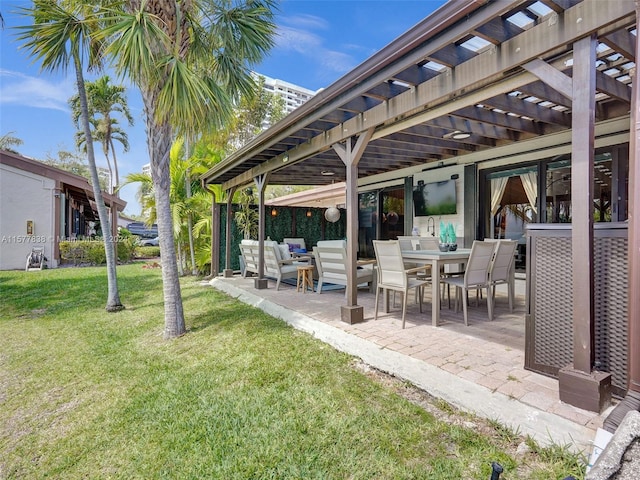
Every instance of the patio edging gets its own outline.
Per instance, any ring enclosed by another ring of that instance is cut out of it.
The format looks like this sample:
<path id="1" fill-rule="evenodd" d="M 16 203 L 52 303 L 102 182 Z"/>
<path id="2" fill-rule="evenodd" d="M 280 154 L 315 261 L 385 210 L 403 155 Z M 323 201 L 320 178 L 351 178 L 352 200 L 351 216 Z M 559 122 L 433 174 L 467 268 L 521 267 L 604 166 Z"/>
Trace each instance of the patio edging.
<path id="1" fill-rule="evenodd" d="M 502 424 L 518 430 L 522 435 L 529 435 L 543 446 L 554 444 L 567 446 L 574 451 L 588 453 L 592 445 L 594 431 L 586 427 L 554 414 L 543 411 L 515 400 L 500 392 L 494 392 L 485 387 L 459 377 L 420 360 L 376 345 L 366 340 L 265 299 L 233 285 L 223 279 L 215 278 L 208 283 L 213 287 L 245 303 L 253 306 L 277 318 L 281 319 L 295 328 L 310 334 L 340 351 L 360 358 L 366 363 L 377 369 L 409 381 L 430 394 L 446 401 L 456 407 L 487 419 L 496 420 Z"/>

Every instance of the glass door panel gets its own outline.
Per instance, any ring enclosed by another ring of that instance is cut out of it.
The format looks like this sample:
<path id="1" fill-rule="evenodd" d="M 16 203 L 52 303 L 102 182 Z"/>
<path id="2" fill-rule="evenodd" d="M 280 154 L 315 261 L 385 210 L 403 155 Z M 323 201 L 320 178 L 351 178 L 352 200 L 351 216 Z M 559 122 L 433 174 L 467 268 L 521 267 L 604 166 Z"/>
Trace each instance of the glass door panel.
<path id="1" fill-rule="evenodd" d="M 545 200 L 546 223 L 571 223 L 571 168 L 569 159 L 560 161 L 549 163 L 546 170 L 545 195 Z"/>
<path id="2" fill-rule="evenodd" d="M 375 258 L 375 253 L 373 247 L 372 240 L 377 239 L 378 219 L 378 201 L 379 191 L 374 191 L 366 192 L 358 194 L 359 202 L 359 213 L 358 218 L 359 224 L 358 245 L 359 258 Z"/>

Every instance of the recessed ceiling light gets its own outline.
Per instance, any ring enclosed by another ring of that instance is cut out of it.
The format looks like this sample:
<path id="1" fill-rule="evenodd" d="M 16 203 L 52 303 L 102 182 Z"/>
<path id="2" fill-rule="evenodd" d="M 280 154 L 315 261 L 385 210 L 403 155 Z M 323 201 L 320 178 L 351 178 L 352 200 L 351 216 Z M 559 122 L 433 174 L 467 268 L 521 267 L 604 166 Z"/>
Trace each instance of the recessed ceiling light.
<path id="1" fill-rule="evenodd" d="M 330 170 L 323 170 L 325 171 L 321 171 L 321 175 L 326 176 L 332 176 L 336 173 Z"/>
<path id="2" fill-rule="evenodd" d="M 443 138 L 447 139 L 462 140 L 469 138 L 472 134 L 470 132 L 457 130 L 444 135 Z"/>

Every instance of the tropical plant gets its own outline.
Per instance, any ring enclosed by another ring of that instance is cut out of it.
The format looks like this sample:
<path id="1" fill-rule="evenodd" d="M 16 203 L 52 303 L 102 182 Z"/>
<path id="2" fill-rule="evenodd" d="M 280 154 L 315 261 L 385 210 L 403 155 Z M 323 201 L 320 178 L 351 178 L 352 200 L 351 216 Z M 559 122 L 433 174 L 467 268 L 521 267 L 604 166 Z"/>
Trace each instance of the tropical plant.
<path id="1" fill-rule="evenodd" d="M 23 140 L 19 138 L 12 135 L 15 132 L 8 132 L 0 137 L 0 150 L 3 150 L 18 154 L 20 153 L 12 147 L 17 146 L 24 144 Z"/>
<path id="2" fill-rule="evenodd" d="M 255 198 L 252 189 L 248 188 L 241 191 L 238 198 L 238 202 L 240 206 L 238 211 L 234 215 L 234 220 L 245 239 L 254 239 L 258 238 L 258 227 L 259 213 L 255 207 Z"/>
<path id="3" fill-rule="evenodd" d="M 210 215 L 212 198 L 210 193 L 204 191 L 201 184 L 196 179 L 210 167 L 212 162 L 220 158 L 215 157 L 207 162 L 202 158 L 196 156 L 186 157 L 185 141 L 180 137 L 173 143 L 170 154 L 170 200 L 173 225 L 172 235 L 175 242 L 176 248 L 178 270 L 181 276 L 188 257 L 191 259 L 191 267 L 198 272 L 194 265 L 202 267 L 211 262 L 196 262 L 196 250 L 210 249 Z M 154 223 L 157 219 L 156 198 L 154 190 L 155 186 L 150 175 L 139 173 L 127 175 L 123 184 L 140 183 L 141 187 L 140 191 L 145 192 L 141 197 L 141 204 L 147 215 L 147 223 Z M 192 235 L 195 225 L 199 225 L 196 230 L 195 243 Z M 209 240 L 208 246 L 203 243 Z"/>
<path id="4" fill-rule="evenodd" d="M 98 20 L 94 13 L 94 5 L 88 1 L 83 2 L 40 0 L 34 0 L 31 7 L 24 7 L 19 10 L 21 14 L 34 20 L 32 25 L 17 27 L 21 32 L 17 38 L 23 42 L 22 48 L 26 49 L 32 57 L 42 62 L 42 69 L 51 71 L 67 69 L 70 62 L 74 67 L 81 111 L 81 122 L 87 141 L 87 154 L 91 175 L 94 196 L 102 230 L 107 268 L 108 291 L 106 311 L 118 311 L 124 308 L 119 297 L 116 272 L 116 259 L 114 238 L 111 234 L 111 225 L 102 194 L 96 165 L 90 128 L 87 98 L 85 89 L 83 61 L 88 62 L 86 66 L 90 69 L 98 67 L 102 45 L 91 35 L 98 26 Z"/>
<path id="5" fill-rule="evenodd" d="M 120 3 L 121 8 L 106 9 L 106 24 L 100 36 L 109 42 L 106 52 L 113 58 L 117 72 L 127 75 L 141 91 L 146 117 L 149 150 L 163 265 L 162 271 L 165 297 L 165 338 L 180 336 L 186 332 L 178 274 L 170 198 L 170 179 L 169 156 L 172 140 L 177 131 L 190 138 L 209 125 L 221 125 L 231 112 L 233 99 L 240 94 L 250 92 L 254 84 L 248 67 L 260 61 L 272 45 L 275 26 L 273 19 L 274 0 L 195 0 L 189 1 L 167 0 L 131 0 Z"/>
<path id="6" fill-rule="evenodd" d="M 126 153 L 129 149 L 128 137 L 125 131 L 120 128 L 118 120 L 112 116 L 114 111 L 120 113 L 127 121 L 129 125 L 133 126 L 133 120 L 128 107 L 125 92 L 125 88 L 121 85 L 111 85 L 109 76 L 103 76 L 94 82 L 86 82 L 85 87 L 86 88 L 90 122 L 93 127 L 92 134 L 93 141 L 100 141 L 110 174 L 109 193 L 118 192 L 119 178 L 117 159 L 114 141 L 119 141 Z M 77 94 L 70 98 L 69 103 L 71 107 L 74 122 L 77 127 L 81 112 L 79 98 Z M 76 145 L 80 147 L 84 145 L 86 140 L 83 130 L 76 132 Z M 113 160 L 113 171 L 110 165 Z"/>

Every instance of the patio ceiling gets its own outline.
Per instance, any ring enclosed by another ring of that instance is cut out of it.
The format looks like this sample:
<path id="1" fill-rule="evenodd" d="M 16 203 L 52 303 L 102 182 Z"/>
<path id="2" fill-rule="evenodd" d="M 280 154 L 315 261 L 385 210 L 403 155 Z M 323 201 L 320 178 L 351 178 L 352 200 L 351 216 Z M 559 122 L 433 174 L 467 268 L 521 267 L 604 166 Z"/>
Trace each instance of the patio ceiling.
<path id="1" fill-rule="evenodd" d="M 596 122 L 629 116 L 631 100 L 631 72 L 635 67 L 635 4 L 633 0 L 606 1 L 592 0 L 572 0 L 462 1 L 452 0 L 403 35 L 202 176 L 207 184 L 222 184 L 225 189 L 247 185 L 258 175 L 269 173 L 269 184 L 323 185 L 345 180 L 346 169 L 332 146 L 372 129 L 373 134 L 358 164 L 358 174 L 360 178 L 409 167 L 443 162 L 455 157 L 457 163 L 465 163 L 465 155 L 572 129 L 572 47 L 576 40 L 595 33 L 598 41 L 596 71 Z"/>

